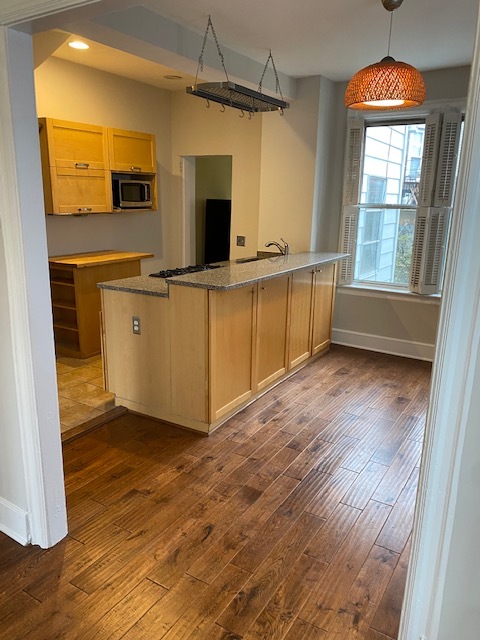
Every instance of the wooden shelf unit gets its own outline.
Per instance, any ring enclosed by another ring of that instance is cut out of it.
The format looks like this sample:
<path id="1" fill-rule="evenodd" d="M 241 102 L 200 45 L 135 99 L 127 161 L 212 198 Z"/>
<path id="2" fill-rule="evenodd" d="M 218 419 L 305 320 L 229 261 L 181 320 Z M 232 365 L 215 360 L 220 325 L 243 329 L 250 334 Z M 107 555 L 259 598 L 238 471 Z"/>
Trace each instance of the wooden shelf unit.
<path id="1" fill-rule="evenodd" d="M 101 353 L 100 310 L 100 291 L 97 286 L 98 282 L 140 275 L 140 259 L 153 257 L 153 254 L 129 252 L 103 251 L 54 257 L 49 258 L 54 334 L 57 355 L 61 355 L 78 358 L 87 358 Z"/>

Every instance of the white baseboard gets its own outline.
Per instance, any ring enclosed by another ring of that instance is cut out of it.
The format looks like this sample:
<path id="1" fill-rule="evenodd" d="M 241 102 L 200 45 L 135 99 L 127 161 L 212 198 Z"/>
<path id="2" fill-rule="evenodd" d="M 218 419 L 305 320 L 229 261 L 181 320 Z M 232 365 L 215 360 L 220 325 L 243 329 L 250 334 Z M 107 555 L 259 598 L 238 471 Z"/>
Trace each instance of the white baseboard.
<path id="1" fill-rule="evenodd" d="M 376 335 L 332 328 L 332 343 L 347 346 L 378 352 L 428 361 L 433 361 L 435 350 L 434 344 L 416 342 Z"/>
<path id="2" fill-rule="evenodd" d="M 28 514 L 24 511 L 4 498 L 0 497 L 0 530 L 5 534 L 24 546 L 30 543 L 31 539 L 30 540 L 28 521 Z"/>

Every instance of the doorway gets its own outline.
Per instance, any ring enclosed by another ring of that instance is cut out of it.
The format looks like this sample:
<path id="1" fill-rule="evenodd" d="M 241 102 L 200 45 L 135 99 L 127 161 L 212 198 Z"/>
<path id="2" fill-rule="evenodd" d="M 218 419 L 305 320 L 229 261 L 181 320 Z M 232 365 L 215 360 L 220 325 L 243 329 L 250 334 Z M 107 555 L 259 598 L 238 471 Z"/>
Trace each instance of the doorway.
<path id="1" fill-rule="evenodd" d="M 201 264 L 229 259 L 230 253 L 230 232 L 232 185 L 232 156 L 190 156 L 182 158 L 183 172 L 183 243 L 182 258 L 184 266 L 191 264 Z"/>

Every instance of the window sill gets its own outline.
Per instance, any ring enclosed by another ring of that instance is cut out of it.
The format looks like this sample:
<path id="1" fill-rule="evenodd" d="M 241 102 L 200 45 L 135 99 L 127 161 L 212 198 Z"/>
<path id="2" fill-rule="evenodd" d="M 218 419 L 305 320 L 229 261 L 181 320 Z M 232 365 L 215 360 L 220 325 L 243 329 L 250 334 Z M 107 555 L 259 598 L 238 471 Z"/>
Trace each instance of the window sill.
<path id="1" fill-rule="evenodd" d="M 441 301 L 441 295 L 437 294 L 425 295 L 413 293 L 409 291 L 380 285 L 380 286 L 360 284 L 354 284 L 350 285 L 340 285 L 336 287 L 339 294 L 352 295 L 360 297 L 370 297 L 386 299 L 393 299 L 425 304 L 429 304 L 440 305 Z"/>

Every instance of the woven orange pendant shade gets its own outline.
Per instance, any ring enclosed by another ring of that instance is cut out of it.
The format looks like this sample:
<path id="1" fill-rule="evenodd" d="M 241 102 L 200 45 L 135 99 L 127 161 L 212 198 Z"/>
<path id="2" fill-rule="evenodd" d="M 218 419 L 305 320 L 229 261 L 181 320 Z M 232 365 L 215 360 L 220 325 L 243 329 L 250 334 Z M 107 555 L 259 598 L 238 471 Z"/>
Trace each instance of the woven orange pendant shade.
<path id="1" fill-rule="evenodd" d="M 347 86 L 344 99 L 345 106 L 352 109 L 363 110 L 392 110 L 418 106 L 422 104 L 426 96 L 425 84 L 419 71 L 410 65 L 402 62 L 398 62 L 388 55 L 379 62 L 366 67 L 355 74 Z"/>

